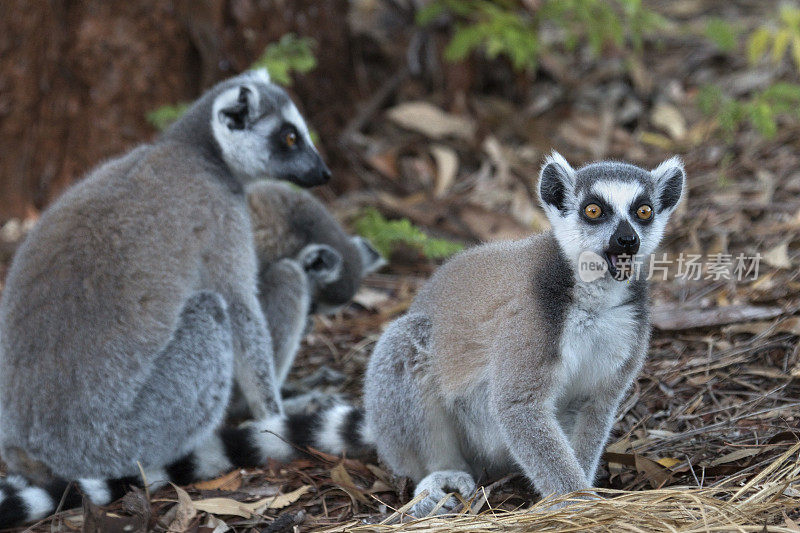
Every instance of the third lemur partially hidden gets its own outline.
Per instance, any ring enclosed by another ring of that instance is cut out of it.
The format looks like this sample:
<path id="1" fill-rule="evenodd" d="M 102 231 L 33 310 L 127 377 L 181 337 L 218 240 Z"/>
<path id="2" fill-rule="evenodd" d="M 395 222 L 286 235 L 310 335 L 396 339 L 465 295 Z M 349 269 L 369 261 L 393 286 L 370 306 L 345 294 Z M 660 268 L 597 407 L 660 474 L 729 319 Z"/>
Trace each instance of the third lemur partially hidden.
<path id="1" fill-rule="evenodd" d="M 353 298 L 364 277 L 387 263 L 378 252 L 362 237 L 349 235 L 325 206 L 310 193 L 280 182 L 258 182 L 247 188 L 247 201 L 252 224 L 258 265 L 259 297 L 272 338 L 277 381 L 283 385 L 294 360 L 301 338 L 307 327 L 308 313 L 332 314 Z"/>
<path id="2" fill-rule="evenodd" d="M 553 230 L 520 241 L 485 244 L 461 253 L 441 267 L 417 297 L 406 315 L 392 323 L 381 337 L 369 362 L 365 385 L 366 432 L 377 440 L 378 453 L 396 473 L 411 477 L 417 484 L 416 493 L 429 492 L 410 512 L 417 516 L 430 512 L 450 491 L 469 497 L 474 493 L 476 478 L 520 469 L 541 495 L 562 494 L 590 488 L 619 404 L 642 366 L 648 349 L 650 330 L 647 281 L 620 275 L 622 257 L 645 258 L 656 249 L 670 216 L 684 194 L 685 172 L 679 159 L 671 158 L 651 171 L 621 162 L 600 162 L 574 169 L 556 152 L 548 158 L 540 173 L 539 197 Z M 608 272 L 590 282 L 580 272 L 588 252 Z M 452 496 L 441 509 L 448 510 L 456 503 Z"/>

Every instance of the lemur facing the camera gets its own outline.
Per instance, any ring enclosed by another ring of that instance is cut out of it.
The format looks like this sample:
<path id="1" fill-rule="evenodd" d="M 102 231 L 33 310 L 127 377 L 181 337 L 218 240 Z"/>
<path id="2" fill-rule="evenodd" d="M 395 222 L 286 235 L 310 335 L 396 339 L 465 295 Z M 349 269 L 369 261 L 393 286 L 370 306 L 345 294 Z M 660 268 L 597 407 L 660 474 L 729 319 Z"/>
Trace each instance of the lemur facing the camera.
<path id="1" fill-rule="evenodd" d="M 283 415 L 268 327 L 258 297 L 258 268 L 244 186 L 267 177 L 309 187 L 327 182 L 331 175 L 311 142 L 305 122 L 284 90 L 270 82 L 266 71 L 252 71 L 218 84 L 196 101 L 183 116 L 151 144 L 145 144 L 98 167 L 48 208 L 18 249 L 8 273 L 0 305 L 0 451 L 11 475 L 0 481 L 0 528 L 46 516 L 63 501 L 65 509 L 80 503 L 79 491 L 100 505 L 119 497 L 130 484 L 140 484 L 140 466 L 148 483 L 186 483 L 239 466 L 261 465 L 269 458 L 285 460 L 295 455 L 294 445 L 312 445 L 336 453 L 349 442 L 331 425 Z M 235 382 L 257 420 L 237 428 L 220 427 Z M 329 420 L 358 426 L 358 413 L 341 406 Z"/>
<path id="2" fill-rule="evenodd" d="M 617 275 L 622 255 L 645 258 L 654 251 L 684 190 L 685 172 L 677 157 L 666 161 L 651 171 L 619 162 L 598 162 L 574 170 L 558 153 L 552 153 L 541 170 L 538 192 L 553 230 L 520 241 L 485 244 L 463 252 L 441 267 L 418 295 L 407 314 L 391 324 L 377 343 L 365 376 L 366 429 L 376 438 L 379 456 L 398 474 L 409 476 L 417 483 L 416 493 L 429 492 L 410 512 L 416 516 L 427 514 L 452 491 L 469 498 L 474 492 L 476 478 L 520 469 L 541 495 L 561 495 L 591 487 L 618 406 L 642 365 L 648 349 L 650 331 L 647 281 Z M 588 250 L 607 261 L 608 273 L 589 283 L 579 275 L 580 255 Z M 450 497 L 441 509 L 452 509 L 456 498 Z"/>

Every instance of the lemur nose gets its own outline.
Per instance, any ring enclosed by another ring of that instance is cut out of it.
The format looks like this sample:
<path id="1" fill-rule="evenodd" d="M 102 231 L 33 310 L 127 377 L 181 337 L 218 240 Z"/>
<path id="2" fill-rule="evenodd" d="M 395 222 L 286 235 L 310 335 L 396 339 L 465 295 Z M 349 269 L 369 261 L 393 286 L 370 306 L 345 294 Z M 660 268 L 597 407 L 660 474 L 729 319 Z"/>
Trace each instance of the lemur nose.
<path id="1" fill-rule="evenodd" d="M 639 239 L 636 234 L 631 234 L 627 235 L 621 235 L 617 237 L 617 241 L 619 245 L 625 248 L 632 248 L 638 245 Z"/>

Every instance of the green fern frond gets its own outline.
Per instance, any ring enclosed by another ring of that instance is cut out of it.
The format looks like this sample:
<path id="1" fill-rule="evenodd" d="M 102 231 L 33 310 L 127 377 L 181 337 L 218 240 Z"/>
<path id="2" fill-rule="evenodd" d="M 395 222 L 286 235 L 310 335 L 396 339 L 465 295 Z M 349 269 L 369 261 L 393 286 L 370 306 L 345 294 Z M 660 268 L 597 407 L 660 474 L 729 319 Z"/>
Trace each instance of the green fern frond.
<path id="1" fill-rule="evenodd" d="M 306 37 L 302 38 L 290 33 L 283 36 L 278 42 L 268 45 L 260 58 L 250 68 L 266 68 L 273 82 L 286 86 L 291 85 L 292 81 L 291 75 L 294 71 L 303 74 L 311 71 L 318 65 L 313 50 L 315 46 L 315 40 Z"/>
<path id="2" fill-rule="evenodd" d="M 374 208 L 366 208 L 354 223 L 357 233 L 368 240 L 382 256 L 389 257 L 398 244 L 403 244 L 418 249 L 424 256 L 430 259 L 444 259 L 462 250 L 464 245 L 443 239 L 432 238 L 416 227 L 408 219 L 388 220 Z"/>
<path id="3" fill-rule="evenodd" d="M 160 131 L 164 130 L 183 115 L 189 107 L 189 103 L 180 103 L 172 105 L 165 105 L 147 113 L 145 118 L 154 128 Z"/>
<path id="4" fill-rule="evenodd" d="M 643 35 L 663 25 L 666 19 L 645 8 L 640 0 L 542 0 L 536 9 L 531 9 L 518 0 L 433 0 L 417 14 L 417 24 L 428 24 L 444 15 L 452 16 L 454 32 L 444 54 L 447 61 L 461 61 L 477 50 L 491 59 L 505 57 L 517 71 L 530 71 L 536 68 L 544 46 L 540 38 L 542 24 L 551 24 L 562 29 L 565 36 L 562 45 L 569 50 L 585 41 L 596 55 L 608 44 L 622 48 L 628 40 L 637 48 L 641 46 Z"/>

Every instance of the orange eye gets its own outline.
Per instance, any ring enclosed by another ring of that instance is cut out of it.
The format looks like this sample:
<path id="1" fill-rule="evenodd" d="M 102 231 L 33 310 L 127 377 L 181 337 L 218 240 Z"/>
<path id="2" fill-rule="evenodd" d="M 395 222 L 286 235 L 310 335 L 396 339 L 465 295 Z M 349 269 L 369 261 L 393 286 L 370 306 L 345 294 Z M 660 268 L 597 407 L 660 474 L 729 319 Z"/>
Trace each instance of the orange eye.
<path id="1" fill-rule="evenodd" d="M 587 205 L 584 210 L 585 215 L 590 219 L 596 219 L 601 216 L 602 210 L 599 205 L 593 203 Z"/>
<path id="2" fill-rule="evenodd" d="M 285 135 L 285 143 L 288 147 L 292 147 L 296 144 L 297 140 L 297 136 L 294 132 L 290 132 Z"/>
<path id="3" fill-rule="evenodd" d="M 649 205 L 643 204 L 637 210 L 637 215 L 639 219 L 644 220 L 649 220 L 652 216 L 652 209 Z"/>

